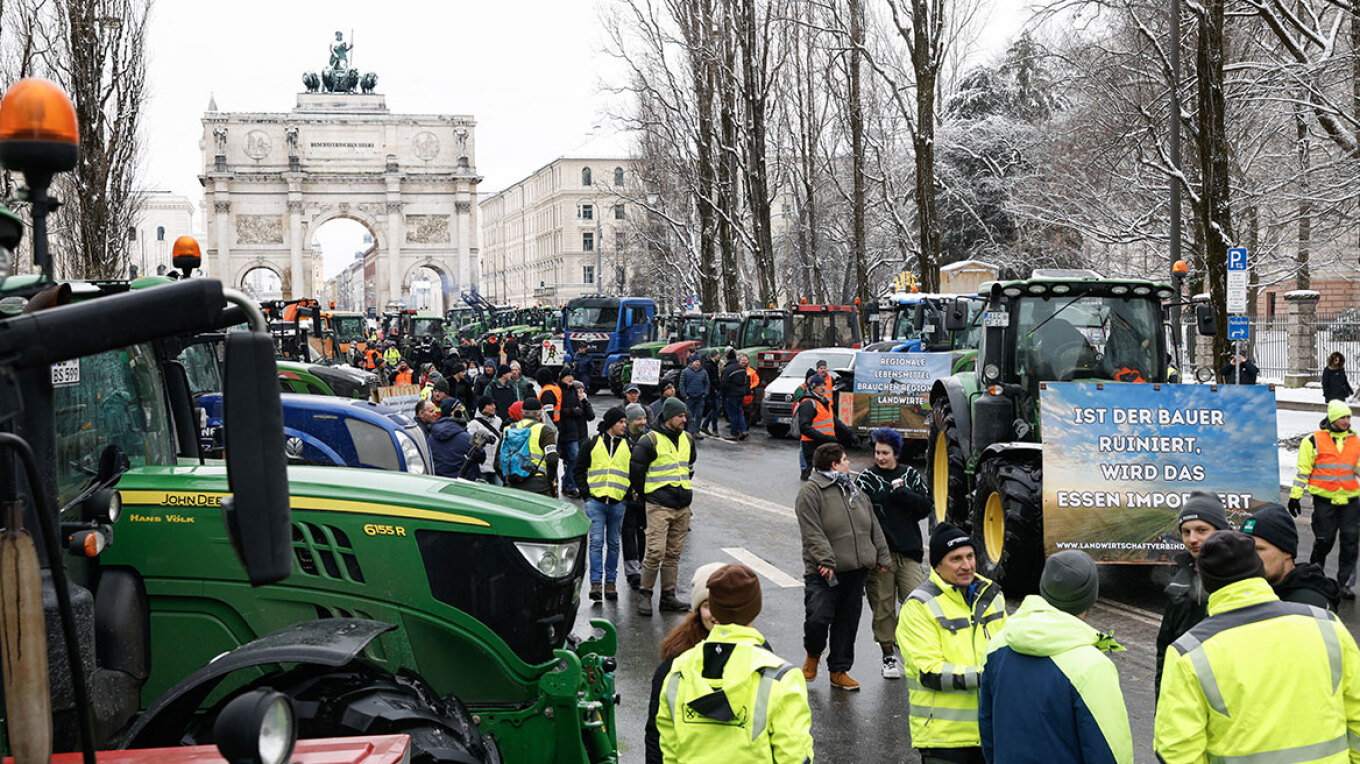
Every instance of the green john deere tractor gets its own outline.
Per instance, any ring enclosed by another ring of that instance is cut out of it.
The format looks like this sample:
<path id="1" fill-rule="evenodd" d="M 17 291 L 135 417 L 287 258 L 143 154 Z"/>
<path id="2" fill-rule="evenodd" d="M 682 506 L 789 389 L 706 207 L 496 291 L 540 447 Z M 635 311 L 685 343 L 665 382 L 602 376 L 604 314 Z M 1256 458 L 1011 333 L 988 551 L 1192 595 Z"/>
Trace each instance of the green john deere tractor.
<path id="1" fill-rule="evenodd" d="M 1170 285 L 1135 279 L 1108 280 L 1091 271 L 1037 271 L 1027 280 L 989 282 L 978 289 L 987 304 L 977 319 L 984 328 L 975 367 L 935 382 L 930 395 L 932 412 L 926 464 L 934 505 L 930 526 L 947 520 L 969 531 L 976 543 L 979 573 L 1000 582 L 1012 594 L 1034 590 L 1043 564 L 1042 461 L 1039 398 L 1042 383 L 1065 381 L 1112 381 L 1164 383 L 1175 350 L 1168 341 L 1167 309 L 1178 296 Z M 968 304 L 959 298 L 945 314 L 946 330 L 953 332 L 967 329 Z M 1206 305 L 1197 315 L 1200 333 L 1214 334 L 1214 318 Z"/>

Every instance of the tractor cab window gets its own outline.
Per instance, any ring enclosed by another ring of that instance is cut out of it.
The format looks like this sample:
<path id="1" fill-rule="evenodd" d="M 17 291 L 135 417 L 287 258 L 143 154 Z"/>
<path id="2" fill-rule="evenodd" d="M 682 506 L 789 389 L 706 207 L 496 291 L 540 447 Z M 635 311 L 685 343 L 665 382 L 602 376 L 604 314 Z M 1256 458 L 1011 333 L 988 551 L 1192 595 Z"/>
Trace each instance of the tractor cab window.
<path id="1" fill-rule="evenodd" d="M 707 338 L 707 322 L 703 320 L 684 320 L 680 326 L 679 337 L 679 341 L 689 341 L 706 342 Z"/>
<path id="2" fill-rule="evenodd" d="M 762 316 L 756 315 L 747 319 L 743 326 L 739 347 L 747 348 L 752 347 L 783 347 L 786 330 L 784 316 Z"/>
<path id="3" fill-rule="evenodd" d="M 127 455 L 132 467 L 175 464 L 176 458 L 160 371 L 151 348 L 143 345 L 81 358 L 79 380 L 54 387 L 55 429 L 59 502 L 64 504 L 74 498 L 97 471 L 99 455 L 109 445 L 118 445 Z"/>
<path id="4" fill-rule="evenodd" d="M 443 335 L 443 323 L 442 319 L 432 318 L 417 318 L 413 320 L 412 335 L 419 337 L 439 337 Z"/>
<path id="5" fill-rule="evenodd" d="M 794 335 L 792 347 L 804 349 L 822 347 L 848 347 L 858 340 L 857 328 L 854 324 L 855 314 L 844 311 L 819 313 L 796 312 L 793 317 Z"/>
<path id="6" fill-rule="evenodd" d="M 340 341 L 344 342 L 363 339 L 365 335 L 364 320 L 358 316 L 334 317 L 334 330 Z"/>
<path id="7" fill-rule="evenodd" d="M 1116 296 L 1060 295 L 1047 298 L 1025 298 L 1020 301 L 1017 327 L 1016 368 L 1025 385 L 1036 390 L 1038 381 L 1068 381 L 1076 379 L 1104 379 L 1126 381 L 1152 381 L 1159 379 L 1158 336 L 1160 330 L 1160 308 L 1154 300 Z"/>
<path id="8" fill-rule="evenodd" d="M 938 306 L 926 303 L 922 329 L 918 331 L 914 325 L 915 305 L 904 305 L 896 312 L 889 339 L 896 340 L 920 340 L 929 349 L 936 350 L 949 349 L 950 340 L 948 332 L 944 330 L 943 317 Z"/>
<path id="9" fill-rule="evenodd" d="M 573 331 L 612 332 L 616 330 L 619 316 L 619 308 L 615 306 L 599 306 L 581 305 L 570 308 L 567 313 L 566 322 L 568 328 Z"/>
<path id="10" fill-rule="evenodd" d="M 179 354 L 178 359 L 185 368 L 191 392 L 195 399 L 201 394 L 222 392 L 223 388 L 217 353 L 217 344 L 194 344 L 186 348 Z"/>

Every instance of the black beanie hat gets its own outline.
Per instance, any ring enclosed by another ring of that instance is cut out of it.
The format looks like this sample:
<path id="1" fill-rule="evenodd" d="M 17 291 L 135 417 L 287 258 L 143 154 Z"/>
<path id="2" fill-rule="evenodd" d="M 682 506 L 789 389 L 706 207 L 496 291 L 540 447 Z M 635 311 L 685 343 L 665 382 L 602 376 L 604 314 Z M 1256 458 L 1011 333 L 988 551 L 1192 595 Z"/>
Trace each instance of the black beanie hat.
<path id="1" fill-rule="evenodd" d="M 541 386 L 545 386 L 552 383 L 554 380 L 554 376 L 551 369 L 540 367 L 535 374 L 535 381 Z"/>
<path id="2" fill-rule="evenodd" d="M 976 548 L 970 536 L 953 524 L 946 522 L 942 522 L 937 525 L 931 536 L 929 547 L 930 564 L 932 568 L 936 567 L 945 557 L 957 547 L 965 545 Z"/>
<path id="3" fill-rule="evenodd" d="M 1227 520 L 1223 504 L 1217 495 L 1201 490 L 1197 490 L 1192 492 L 1180 511 L 1177 522 L 1178 530 L 1186 521 L 1197 520 L 1205 522 L 1219 530 L 1228 530 L 1232 528 Z"/>
<path id="4" fill-rule="evenodd" d="M 1265 577 L 1263 562 L 1256 552 L 1254 540 L 1247 534 L 1230 530 L 1213 532 L 1202 544 L 1197 563 L 1199 575 L 1207 592 L 1213 592 L 1229 584 L 1254 577 Z"/>
<path id="5" fill-rule="evenodd" d="M 1261 506 L 1254 515 L 1243 523 L 1242 532 L 1270 543 L 1292 558 L 1296 556 L 1298 551 L 1298 532 L 1294 520 L 1285 508 L 1276 503 L 1268 503 Z"/>
<path id="6" fill-rule="evenodd" d="M 619 421 L 625 419 L 625 413 L 622 407 L 614 406 L 605 411 L 598 427 L 600 432 L 605 432 L 611 427 Z"/>

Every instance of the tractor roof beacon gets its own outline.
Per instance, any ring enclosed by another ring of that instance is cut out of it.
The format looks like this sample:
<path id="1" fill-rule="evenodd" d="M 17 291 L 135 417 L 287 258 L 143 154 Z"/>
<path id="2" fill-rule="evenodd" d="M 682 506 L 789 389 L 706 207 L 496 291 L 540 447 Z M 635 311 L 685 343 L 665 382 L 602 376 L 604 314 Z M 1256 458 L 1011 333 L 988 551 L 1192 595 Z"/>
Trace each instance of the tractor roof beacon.
<path id="1" fill-rule="evenodd" d="M 1035 590 L 1043 562 L 1042 462 L 1038 398 L 1042 383 L 1064 381 L 1166 382 L 1176 349 L 1168 342 L 1167 309 L 1182 304 L 1171 285 L 1136 279 L 1106 279 L 1091 271 L 1036 271 L 1032 279 L 988 282 L 978 288 L 986 308 L 975 317 L 982 330 L 976 366 L 935 382 L 930 395 L 932 414 L 927 450 L 927 474 L 934 504 L 930 525 L 947 520 L 969 530 L 977 544 L 979 571 L 1015 594 Z M 944 315 L 947 331 L 966 329 L 969 306 L 960 298 Z M 1209 334 L 1216 331 L 1211 311 L 1198 311 L 1199 332 Z"/>

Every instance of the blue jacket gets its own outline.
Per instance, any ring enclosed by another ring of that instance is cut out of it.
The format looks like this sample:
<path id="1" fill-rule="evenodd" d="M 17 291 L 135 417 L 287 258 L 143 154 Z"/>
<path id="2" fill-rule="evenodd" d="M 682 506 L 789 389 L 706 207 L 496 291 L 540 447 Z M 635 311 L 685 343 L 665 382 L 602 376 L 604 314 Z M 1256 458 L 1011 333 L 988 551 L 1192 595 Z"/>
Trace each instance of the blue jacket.
<path id="1" fill-rule="evenodd" d="M 680 398 L 687 400 L 692 399 L 702 399 L 707 396 L 710 385 L 709 374 L 701 368 L 697 371 L 687 365 L 680 375 L 677 385 L 677 393 Z"/>
<path id="2" fill-rule="evenodd" d="M 1037 595 L 1029 595 L 1007 620 L 1004 629 L 992 639 L 979 688 L 978 720 L 982 750 L 988 764 L 1046 764 L 1053 761 L 1092 764 L 1133 764 L 1131 731 L 1116 668 L 1103 653 L 1123 650 L 1109 635 L 1103 635 L 1074 616 L 1057 609 Z"/>
<path id="3" fill-rule="evenodd" d="M 446 477 L 459 477 L 471 447 L 471 436 L 464 427 L 452 419 L 440 418 L 430 427 L 429 442 L 435 475 Z"/>

